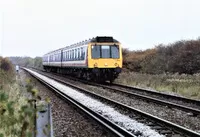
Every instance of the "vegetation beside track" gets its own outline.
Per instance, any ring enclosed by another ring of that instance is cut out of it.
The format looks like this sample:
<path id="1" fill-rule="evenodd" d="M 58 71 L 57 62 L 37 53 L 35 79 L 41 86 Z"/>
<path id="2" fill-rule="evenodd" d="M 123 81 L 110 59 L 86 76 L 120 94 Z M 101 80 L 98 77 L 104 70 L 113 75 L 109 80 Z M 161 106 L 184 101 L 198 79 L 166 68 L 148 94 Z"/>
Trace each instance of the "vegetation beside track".
<path id="1" fill-rule="evenodd" d="M 183 40 L 177 41 L 173 43 L 167 44 L 160 44 L 151 49 L 140 51 L 131 51 L 127 49 L 123 49 L 123 67 L 124 71 L 120 75 L 116 82 L 140 87 L 151 88 L 160 91 L 168 91 L 172 92 L 177 93 L 186 97 L 197 99 L 200 99 L 200 91 L 199 93 L 200 87 L 199 88 L 200 80 L 200 38 L 194 40 Z"/>
<path id="2" fill-rule="evenodd" d="M 173 43 L 167 44 L 160 44 L 158 45 L 154 48 L 141 51 L 130 51 L 126 49 L 123 50 L 123 61 L 125 70 L 128 71 L 143 73 L 152 74 L 159 74 L 168 73 L 172 74 L 176 73 L 183 74 L 193 74 L 200 73 L 200 38 L 196 40 L 183 40 L 177 41 Z"/>
<path id="3" fill-rule="evenodd" d="M 175 94 L 181 95 L 189 98 L 196 99 L 200 99 L 200 78 L 200 74 L 191 75 L 183 74 L 182 75 L 176 74 L 170 75 L 169 73 L 168 75 L 164 74 L 159 74 L 155 75 L 149 74 L 145 74 L 129 72 L 124 72 L 126 73 L 121 73 L 119 77 L 116 81 L 118 83 L 140 87 L 157 90 L 157 91 L 168 92 Z"/>
<path id="4" fill-rule="evenodd" d="M 10 137 L 8 136 L 17 137 L 32 137 L 35 131 L 35 118 L 36 110 L 34 106 L 35 102 L 39 97 L 37 96 L 38 90 L 33 88 L 34 87 L 33 83 L 29 80 L 27 80 L 25 84 L 21 83 L 19 74 L 16 74 L 12 65 L 10 61 L 6 58 L 4 58 L 0 57 L 0 137 Z"/>

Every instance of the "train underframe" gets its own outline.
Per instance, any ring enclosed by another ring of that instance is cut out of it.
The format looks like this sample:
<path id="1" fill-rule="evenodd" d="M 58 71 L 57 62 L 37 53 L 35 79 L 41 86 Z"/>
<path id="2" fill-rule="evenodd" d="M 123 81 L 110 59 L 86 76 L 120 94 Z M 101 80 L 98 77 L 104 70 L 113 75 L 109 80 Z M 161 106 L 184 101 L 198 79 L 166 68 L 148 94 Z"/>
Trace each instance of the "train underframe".
<path id="1" fill-rule="evenodd" d="M 110 81 L 111 84 L 118 76 L 121 71 L 121 68 L 117 67 L 119 68 L 68 68 L 54 67 L 44 66 L 44 69 L 49 72 L 54 72 L 64 74 L 71 75 L 79 78 L 83 78 L 87 80 L 90 80 L 102 83 L 102 82 L 109 81 Z"/>

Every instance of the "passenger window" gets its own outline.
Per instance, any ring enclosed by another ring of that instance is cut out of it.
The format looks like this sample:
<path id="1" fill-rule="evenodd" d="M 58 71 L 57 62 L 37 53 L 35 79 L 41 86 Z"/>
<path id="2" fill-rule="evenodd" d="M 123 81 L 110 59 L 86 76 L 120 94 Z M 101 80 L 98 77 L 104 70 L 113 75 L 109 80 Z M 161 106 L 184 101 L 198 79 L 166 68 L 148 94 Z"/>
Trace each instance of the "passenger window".
<path id="1" fill-rule="evenodd" d="M 77 60 L 77 49 L 75 49 L 75 60 Z"/>
<path id="2" fill-rule="evenodd" d="M 83 60 L 83 46 L 81 49 L 81 60 Z"/>
<path id="3" fill-rule="evenodd" d="M 68 51 L 66 51 L 66 62 L 68 59 Z"/>
<path id="4" fill-rule="evenodd" d="M 72 60 L 74 60 L 75 56 L 74 58 L 75 54 L 74 56 L 74 50 L 72 50 Z"/>

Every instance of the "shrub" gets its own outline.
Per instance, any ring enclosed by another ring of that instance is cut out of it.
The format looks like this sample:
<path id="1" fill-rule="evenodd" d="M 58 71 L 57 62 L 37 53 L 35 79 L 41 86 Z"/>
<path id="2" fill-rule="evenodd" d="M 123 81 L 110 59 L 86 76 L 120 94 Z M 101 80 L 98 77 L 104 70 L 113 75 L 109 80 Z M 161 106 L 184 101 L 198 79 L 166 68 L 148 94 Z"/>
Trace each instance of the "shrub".
<path id="1" fill-rule="evenodd" d="M 190 40 L 186 41 L 184 40 L 175 42 L 171 44 L 166 45 L 160 44 L 155 47 L 155 48 L 142 51 L 130 51 L 127 49 L 123 49 L 123 60 L 124 68 L 129 71 L 140 72 L 145 73 L 156 74 L 169 73 L 190 74 L 199 73 L 200 71 L 200 39 L 196 39 L 198 40 Z"/>

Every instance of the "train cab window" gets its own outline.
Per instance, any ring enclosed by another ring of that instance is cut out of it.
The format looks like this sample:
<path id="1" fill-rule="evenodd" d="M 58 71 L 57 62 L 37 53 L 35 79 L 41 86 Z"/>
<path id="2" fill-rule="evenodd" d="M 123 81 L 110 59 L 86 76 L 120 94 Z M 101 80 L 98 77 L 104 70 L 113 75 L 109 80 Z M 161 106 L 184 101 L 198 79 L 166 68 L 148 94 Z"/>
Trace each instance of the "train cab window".
<path id="1" fill-rule="evenodd" d="M 100 52 L 101 46 L 92 46 L 92 58 L 100 58 Z"/>
<path id="2" fill-rule="evenodd" d="M 119 46 L 117 45 L 95 45 L 96 46 L 92 46 L 92 58 L 119 58 Z"/>
<path id="3" fill-rule="evenodd" d="M 106 46 L 101 46 L 101 58 L 110 58 L 110 46 L 104 45 Z"/>

